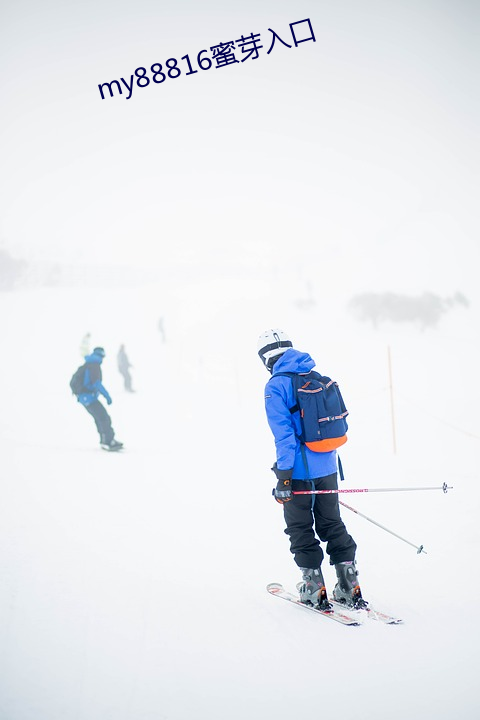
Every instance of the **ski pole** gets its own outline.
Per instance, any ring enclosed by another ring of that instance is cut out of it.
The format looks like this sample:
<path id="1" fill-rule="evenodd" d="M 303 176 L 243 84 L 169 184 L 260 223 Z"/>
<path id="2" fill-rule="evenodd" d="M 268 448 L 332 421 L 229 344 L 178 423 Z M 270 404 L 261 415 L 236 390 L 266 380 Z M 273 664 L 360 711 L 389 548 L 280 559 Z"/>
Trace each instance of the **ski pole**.
<path id="1" fill-rule="evenodd" d="M 442 486 L 432 487 L 401 488 L 363 488 L 359 489 L 355 488 L 349 489 L 331 489 L 323 490 L 293 491 L 292 495 L 303 495 L 326 494 L 349 493 L 385 492 L 421 491 L 430 490 L 442 490 L 445 494 L 449 489 L 453 489 L 453 486 L 448 486 L 446 482 Z"/>
<path id="2" fill-rule="evenodd" d="M 422 553 L 427 554 L 425 550 L 423 549 L 423 545 L 417 546 L 413 543 L 407 540 L 365 515 L 348 505 L 341 501 L 339 501 L 339 504 L 345 507 L 373 524 L 377 526 L 401 540 L 410 545 L 416 548 L 418 554 Z"/>

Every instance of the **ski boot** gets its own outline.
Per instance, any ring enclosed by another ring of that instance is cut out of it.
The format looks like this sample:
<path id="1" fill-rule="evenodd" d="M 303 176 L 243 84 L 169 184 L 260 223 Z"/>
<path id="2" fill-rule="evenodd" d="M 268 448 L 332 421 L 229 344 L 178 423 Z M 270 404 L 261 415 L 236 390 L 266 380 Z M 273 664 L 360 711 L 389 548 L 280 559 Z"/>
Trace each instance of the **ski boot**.
<path id="1" fill-rule="evenodd" d="M 333 608 L 328 600 L 327 593 L 325 586 L 324 579 L 320 568 L 316 569 L 300 568 L 302 572 L 303 582 L 297 583 L 297 589 L 300 595 L 300 601 L 306 604 L 313 605 L 319 609 L 328 612 Z"/>
<path id="2" fill-rule="evenodd" d="M 102 442 L 101 446 L 104 450 L 111 451 L 117 451 L 122 449 L 124 444 L 114 439 L 107 443 Z"/>
<path id="3" fill-rule="evenodd" d="M 360 587 L 357 579 L 358 573 L 355 561 L 347 561 L 335 565 L 336 572 L 338 581 L 333 591 L 333 597 L 336 601 L 345 605 L 346 607 L 356 609 L 365 609 L 368 603 L 363 599 Z"/>

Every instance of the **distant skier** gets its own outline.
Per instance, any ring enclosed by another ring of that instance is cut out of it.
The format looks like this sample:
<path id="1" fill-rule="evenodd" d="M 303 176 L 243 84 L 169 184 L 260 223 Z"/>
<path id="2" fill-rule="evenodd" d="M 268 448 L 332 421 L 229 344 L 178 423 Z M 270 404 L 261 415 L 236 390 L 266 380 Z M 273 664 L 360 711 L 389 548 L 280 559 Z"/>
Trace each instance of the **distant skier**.
<path id="1" fill-rule="evenodd" d="M 164 322 L 164 318 L 160 316 L 158 323 L 158 329 L 162 339 L 163 344 L 164 343 L 166 342 L 166 338 Z"/>
<path id="2" fill-rule="evenodd" d="M 95 347 L 92 353 L 85 357 L 85 364 L 78 369 L 72 378 L 70 385 L 79 402 L 94 419 L 100 438 L 101 447 L 106 450 L 113 451 L 120 450 L 124 444 L 115 440 L 110 416 L 98 398 L 100 394 L 105 398 L 108 405 L 112 404 L 112 399 L 102 383 L 102 376 L 101 365 L 106 353 L 102 347 Z"/>
<path id="3" fill-rule="evenodd" d="M 122 344 L 119 349 L 117 356 L 117 365 L 119 370 L 124 380 L 124 386 L 126 391 L 130 392 L 134 392 L 132 388 L 132 382 L 131 375 L 129 371 L 130 368 L 133 367 L 129 361 L 128 357 L 126 353 L 124 344 Z"/>
<path id="4" fill-rule="evenodd" d="M 337 489 L 337 465 L 336 450 L 329 447 L 336 442 L 320 446 L 320 442 L 301 442 L 302 428 L 299 407 L 298 386 L 307 395 L 315 364 L 309 354 L 293 349 L 292 342 L 281 329 L 265 331 L 258 340 L 258 353 L 267 369 L 272 375 L 265 388 L 265 403 L 267 419 L 275 439 L 277 459 L 272 468 L 277 478 L 277 485 L 273 492 L 275 499 L 284 506 L 285 532 L 290 538 L 290 548 L 296 563 L 302 572 L 303 582 L 298 585 L 301 601 L 326 609 L 330 608 L 321 567 L 324 556 L 319 540 L 327 543 L 326 550 L 335 569 L 338 581 L 333 591 L 334 599 L 350 607 L 365 607 L 357 577 L 355 558 L 356 545 L 341 519 L 337 494 L 293 495 L 292 491 Z M 301 376 L 301 384 L 296 384 L 297 376 Z M 318 414 L 314 422 L 318 431 Z M 346 435 L 338 443 L 346 441 Z"/>
<path id="5" fill-rule="evenodd" d="M 91 335 L 88 331 L 84 336 L 81 342 L 80 347 L 80 354 L 82 358 L 84 358 L 89 354 L 90 350 Z"/>

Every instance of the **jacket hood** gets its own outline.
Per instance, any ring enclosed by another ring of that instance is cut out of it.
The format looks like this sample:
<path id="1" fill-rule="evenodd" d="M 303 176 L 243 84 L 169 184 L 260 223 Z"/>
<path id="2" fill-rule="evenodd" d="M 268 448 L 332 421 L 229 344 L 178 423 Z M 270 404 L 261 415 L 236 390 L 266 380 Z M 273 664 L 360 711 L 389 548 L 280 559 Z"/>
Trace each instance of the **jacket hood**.
<path id="1" fill-rule="evenodd" d="M 84 358 L 86 363 L 96 363 L 101 364 L 103 360 L 103 357 L 94 353 L 88 355 Z"/>
<path id="2" fill-rule="evenodd" d="M 307 373 L 315 367 L 315 363 L 309 354 L 290 348 L 281 355 L 274 365 L 272 376 L 274 376 L 278 373 L 282 372 Z"/>

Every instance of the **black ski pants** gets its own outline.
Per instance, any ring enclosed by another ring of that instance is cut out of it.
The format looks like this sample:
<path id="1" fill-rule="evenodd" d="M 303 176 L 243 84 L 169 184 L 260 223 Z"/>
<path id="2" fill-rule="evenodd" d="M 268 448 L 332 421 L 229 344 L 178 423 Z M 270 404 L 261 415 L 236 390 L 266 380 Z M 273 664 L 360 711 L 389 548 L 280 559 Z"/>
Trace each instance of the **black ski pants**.
<path id="1" fill-rule="evenodd" d="M 322 562 L 324 554 L 319 541 L 326 542 L 326 551 L 329 556 L 331 565 L 355 559 L 356 544 L 353 539 L 348 533 L 340 515 L 340 511 L 337 494 L 327 494 L 323 495 L 295 495 L 291 501 L 284 504 L 284 514 L 286 525 L 285 533 L 290 537 L 290 549 L 298 566 L 302 568 L 319 568 Z M 292 491 L 337 489 L 337 473 L 323 477 L 305 481 L 293 479 L 292 484 Z"/>
<path id="2" fill-rule="evenodd" d="M 100 442 L 102 443 L 109 444 L 114 438 L 114 433 L 111 422 L 111 418 L 103 405 L 99 400 L 95 400 L 90 404 L 84 407 L 93 417 L 100 436 Z"/>

